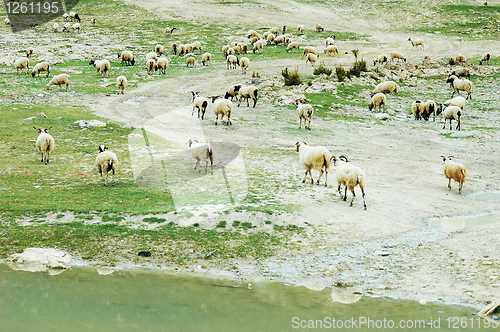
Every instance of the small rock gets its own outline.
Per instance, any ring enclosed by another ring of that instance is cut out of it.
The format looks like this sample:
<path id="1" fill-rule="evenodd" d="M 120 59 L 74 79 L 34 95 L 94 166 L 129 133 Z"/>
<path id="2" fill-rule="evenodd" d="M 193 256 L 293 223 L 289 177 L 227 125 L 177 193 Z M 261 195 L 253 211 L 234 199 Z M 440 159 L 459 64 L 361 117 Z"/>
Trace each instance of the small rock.
<path id="1" fill-rule="evenodd" d="M 493 265 L 493 262 L 489 261 L 483 261 L 482 264 L 485 265 Z"/>
<path id="2" fill-rule="evenodd" d="M 390 255 L 390 253 L 385 251 L 377 251 L 376 250 L 375 255 L 380 256 L 386 256 Z"/>
<path id="3" fill-rule="evenodd" d="M 419 300 L 419 302 L 422 306 L 423 305 L 427 304 L 427 301 L 423 299 Z"/>
<path id="4" fill-rule="evenodd" d="M 387 120 L 389 119 L 389 115 L 386 113 L 378 113 L 374 114 L 374 117 L 379 120 Z"/>
<path id="5" fill-rule="evenodd" d="M 499 316 L 495 315 L 493 315 L 492 318 L 494 320 L 499 320 Z"/>

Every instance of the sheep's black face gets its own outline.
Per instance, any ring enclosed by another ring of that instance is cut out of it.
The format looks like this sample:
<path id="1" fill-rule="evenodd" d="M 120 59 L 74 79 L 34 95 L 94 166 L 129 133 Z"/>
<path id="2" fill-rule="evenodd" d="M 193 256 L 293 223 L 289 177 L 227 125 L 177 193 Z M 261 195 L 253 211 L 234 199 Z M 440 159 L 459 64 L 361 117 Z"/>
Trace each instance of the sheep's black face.
<path id="1" fill-rule="evenodd" d="M 103 152 L 108 148 L 106 146 L 102 145 L 100 145 L 99 148 L 99 152 Z"/>

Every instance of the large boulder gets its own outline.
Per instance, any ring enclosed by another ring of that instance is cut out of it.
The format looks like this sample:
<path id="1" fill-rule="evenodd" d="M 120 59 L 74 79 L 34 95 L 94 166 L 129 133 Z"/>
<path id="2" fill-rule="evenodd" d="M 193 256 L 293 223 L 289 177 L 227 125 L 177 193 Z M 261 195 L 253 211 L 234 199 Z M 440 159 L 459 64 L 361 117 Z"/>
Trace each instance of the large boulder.
<path id="1" fill-rule="evenodd" d="M 27 248 L 21 253 L 11 254 L 6 260 L 10 267 L 16 270 L 30 271 L 31 272 L 44 271 L 50 268 L 55 269 L 67 269 L 71 266 L 72 256 L 68 253 L 61 250 L 49 248 Z"/>

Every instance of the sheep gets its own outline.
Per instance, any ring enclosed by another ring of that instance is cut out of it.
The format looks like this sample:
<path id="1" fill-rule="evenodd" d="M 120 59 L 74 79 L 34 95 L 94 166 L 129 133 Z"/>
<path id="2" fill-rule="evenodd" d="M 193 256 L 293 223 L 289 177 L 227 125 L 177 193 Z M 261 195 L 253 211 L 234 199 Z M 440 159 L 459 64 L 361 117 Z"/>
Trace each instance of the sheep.
<path id="1" fill-rule="evenodd" d="M 73 30 L 78 30 L 79 33 L 80 31 L 81 26 L 80 23 L 76 23 L 72 25 L 71 28 Z"/>
<path id="2" fill-rule="evenodd" d="M 19 69 L 23 69 L 26 68 L 26 74 L 28 74 L 29 66 L 29 59 L 26 57 L 21 57 L 14 62 L 14 67 L 16 68 L 16 72 L 19 73 Z"/>
<path id="3" fill-rule="evenodd" d="M 481 65 L 485 62 L 488 62 L 488 65 L 491 59 L 491 54 L 488 52 L 487 52 L 483 54 L 481 59 L 479 61 L 479 65 Z"/>
<path id="4" fill-rule="evenodd" d="M 316 24 L 316 31 L 319 32 L 323 32 L 324 30 L 323 26 L 320 24 Z"/>
<path id="5" fill-rule="evenodd" d="M 69 14 L 68 13 L 64 13 L 62 16 L 64 21 L 69 21 L 70 19 Z"/>
<path id="6" fill-rule="evenodd" d="M 403 60 L 406 64 L 406 58 L 403 53 L 396 51 L 394 51 L 390 53 L 390 55 L 391 63 L 394 59 L 398 59 L 398 61 L 399 63 L 399 60 Z"/>
<path id="7" fill-rule="evenodd" d="M 457 96 L 457 97 L 450 99 L 443 103 L 446 106 L 459 106 L 463 111 L 466 103 L 466 99 L 461 96 Z"/>
<path id="8" fill-rule="evenodd" d="M 155 52 L 150 52 L 146 54 L 146 61 L 150 60 L 151 59 L 157 60 L 157 53 Z"/>
<path id="9" fill-rule="evenodd" d="M 282 34 L 285 34 L 287 30 L 287 27 L 286 26 L 282 26 L 281 29 Z"/>
<path id="10" fill-rule="evenodd" d="M 304 119 L 304 123 L 305 129 L 311 130 L 310 129 L 310 125 L 311 121 L 314 111 L 312 105 L 308 104 L 298 104 L 298 108 L 297 108 L 299 119 L 299 129 L 301 129 L 302 119 Z M 309 124 L 308 126 L 306 126 L 306 122 L 310 123 Z"/>
<path id="11" fill-rule="evenodd" d="M 468 93 L 466 99 L 472 99 L 471 91 L 472 87 L 472 83 L 470 80 L 464 79 L 459 79 L 456 75 L 452 75 L 447 79 L 446 83 L 450 83 L 450 85 L 453 89 L 454 91 L 452 95 L 452 98 L 454 94 L 456 91 L 459 95 L 459 91 L 464 91 Z"/>
<path id="12" fill-rule="evenodd" d="M 257 100 L 258 92 L 258 91 L 257 87 L 253 86 L 244 86 L 239 89 L 238 94 L 238 108 L 243 98 L 245 98 L 247 102 L 247 107 L 249 107 L 249 98 L 253 99 L 254 103 L 253 108 L 255 108 Z"/>
<path id="13" fill-rule="evenodd" d="M 373 60 L 373 64 L 375 67 L 377 63 L 379 64 L 383 64 L 388 62 L 388 58 L 386 54 L 380 54 L 377 58 Z"/>
<path id="14" fill-rule="evenodd" d="M 274 27 L 270 29 L 269 32 L 273 34 L 278 35 L 280 31 L 281 30 L 277 27 Z"/>
<path id="15" fill-rule="evenodd" d="M 464 181 L 465 183 L 467 172 L 465 167 L 463 164 L 452 161 L 453 156 L 449 156 L 447 159 L 445 156 L 440 156 L 443 158 L 444 166 L 444 173 L 447 179 L 449 180 L 448 187 L 451 191 L 451 180 L 453 179 L 454 181 L 459 183 L 459 193 L 460 195 L 463 187 Z"/>
<path id="16" fill-rule="evenodd" d="M 234 52 L 234 54 L 240 54 L 242 52 L 242 48 L 241 45 L 236 45 L 230 48 L 232 48 Z"/>
<path id="17" fill-rule="evenodd" d="M 101 76 L 105 76 L 104 75 L 108 76 L 111 68 L 110 62 L 108 60 L 104 59 L 102 60 L 96 60 L 98 61 L 91 60 L 89 61 L 89 65 L 93 65 L 96 69 L 98 71 L 96 72 L 101 74 Z"/>
<path id="18" fill-rule="evenodd" d="M 68 23 L 66 23 L 63 25 L 62 32 L 69 32 L 71 29 L 71 25 L 68 21 Z"/>
<path id="19" fill-rule="evenodd" d="M 329 47 L 328 45 L 324 51 L 324 53 L 326 53 L 330 56 L 334 54 L 337 54 L 338 56 L 339 52 L 338 47 L 334 45 L 329 45 Z"/>
<path id="20" fill-rule="evenodd" d="M 313 67 L 316 62 L 318 57 L 317 55 L 312 53 L 308 53 L 306 59 L 306 63 L 305 61 L 306 65 L 309 61 Z"/>
<path id="21" fill-rule="evenodd" d="M 391 93 L 395 92 L 396 96 L 398 96 L 398 85 L 393 81 L 384 81 L 386 82 L 379 83 L 372 92 L 371 95 L 372 96 L 377 93 L 381 92 L 385 94 L 387 93 Z"/>
<path id="22" fill-rule="evenodd" d="M 91 25 L 93 25 L 93 27 L 96 23 L 96 18 L 92 17 L 90 21 Z"/>
<path id="23" fill-rule="evenodd" d="M 324 147 L 312 147 L 308 146 L 306 142 L 296 142 L 296 148 L 299 153 L 299 163 L 302 168 L 306 170 L 304 179 L 303 179 L 302 183 L 305 183 L 308 173 L 311 178 L 311 183 L 314 184 L 313 177 L 311 171 L 313 169 L 319 170 L 320 174 L 317 181 L 318 186 L 321 178 L 324 172 L 325 174 L 325 188 L 327 185 L 327 179 L 328 173 L 330 169 L 331 163 L 331 155 L 328 149 Z"/>
<path id="24" fill-rule="evenodd" d="M 260 40 L 260 38 L 256 37 L 251 37 L 253 38 L 249 38 L 251 39 L 249 40 L 252 45 L 256 43 L 256 42 Z"/>
<path id="25" fill-rule="evenodd" d="M 278 45 L 285 45 L 287 40 L 287 36 L 283 35 L 281 35 L 275 38 L 275 44 Z"/>
<path id="26" fill-rule="evenodd" d="M 128 81 L 126 77 L 124 76 L 118 76 L 116 80 L 116 84 L 117 88 L 121 90 L 121 94 L 124 94 L 124 91 L 128 84 Z"/>
<path id="27" fill-rule="evenodd" d="M 99 145 L 99 153 L 96 159 L 96 165 L 102 181 L 104 182 L 104 186 L 107 186 L 108 178 L 108 174 L 111 170 L 112 174 L 112 184 L 114 187 L 114 176 L 118 166 L 118 159 L 116 154 L 110 151 L 106 151 L 107 147 L 103 145 Z"/>
<path id="28" fill-rule="evenodd" d="M 299 50 L 300 46 L 300 43 L 298 42 L 291 42 L 287 47 L 286 52 L 292 52 L 294 48 L 295 49 Z"/>
<path id="29" fill-rule="evenodd" d="M 424 40 L 422 39 L 416 39 L 412 40 L 411 38 L 408 38 L 408 41 L 410 41 L 412 45 L 412 47 L 414 47 L 418 49 L 418 46 L 422 46 L 422 49 L 424 49 Z"/>
<path id="30" fill-rule="evenodd" d="M 188 57 L 186 60 L 186 66 L 188 67 L 190 66 L 194 68 L 195 64 L 195 58 L 193 57 Z"/>
<path id="31" fill-rule="evenodd" d="M 178 52 L 179 56 L 183 56 L 186 52 L 187 53 L 186 47 L 187 46 L 182 44 L 178 46 Z"/>
<path id="32" fill-rule="evenodd" d="M 380 92 L 375 94 L 374 94 L 371 99 L 369 106 L 369 111 L 372 111 L 372 109 L 378 106 L 379 108 L 379 110 L 383 106 L 385 110 L 387 100 L 385 94 Z"/>
<path id="33" fill-rule="evenodd" d="M 198 41 L 194 41 L 196 42 L 192 43 L 193 51 L 198 50 L 201 52 L 203 48 L 202 47 L 201 43 Z"/>
<path id="34" fill-rule="evenodd" d="M 29 47 L 26 51 L 26 57 L 28 57 L 28 58 L 34 54 L 34 49 L 31 47 Z"/>
<path id="35" fill-rule="evenodd" d="M 46 85 L 46 89 L 49 90 L 50 86 L 54 85 L 58 85 L 60 89 L 62 85 L 66 84 L 66 90 L 69 91 L 69 87 L 70 81 L 69 82 L 70 77 L 68 74 L 64 74 L 64 73 L 53 77 L 51 81 Z"/>
<path id="36" fill-rule="evenodd" d="M 260 35 L 254 30 L 252 29 L 250 30 L 249 30 L 247 34 L 247 38 L 254 37 L 256 37 L 260 39 Z"/>
<path id="37" fill-rule="evenodd" d="M 247 57 L 242 57 L 240 60 L 240 67 L 242 70 L 242 74 L 246 74 L 246 69 L 249 67 L 250 61 Z"/>
<path id="38" fill-rule="evenodd" d="M 465 63 L 466 61 L 466 57 L 464 55 L 460 54 L 456 55 L 455 59 L 454 59 L 456 63 Z"/>
<path id="39" fill-rule="evenodd" d="M 298 25 L 297 28 L 297 30 L 299 34 L 303 34 L 304 32 L 304 26 L 302 25 Z"/>
<path id="40" fill-rule="evenodd" d="M 260 40 L 259 40 L 253 44 L 253 50 L 252 48 L 253 53 L 259 52 L 257 53 L 262 53 L 263 47 L 263 42 Z"/>
<path id="41" fill-rule="evenodd" d="M 335 43 L 335 35 L 334 35 L 331 37 L 326 38 L 325 45 L 325 47 L 327 47 L 331 45 L 334 45 Z"/>
<path id="42" fill-rule="evenodd" d="M 168 27 L 165 29 L 165 33 L 167 34 L 171 34 L 175 31 L 174 30 L 178 29 L 175 27 Z"/>
<path id="43" fill-rule="evenodd" d="M 135 59 L 132 52 L 128 51 L 124 51 L 120 53 L 118 53 L 118 58 L 122 59 L 121 60 L 121 62 L 122 66 L 125 62 L 125 65 L 130 65 L 134 66 L 135 62 Z"/>
<path id="44" fill-rule="evenodd" d="M 413 102 L 411 108 L 413 114 L 415 118 L 415 120 L 421 120 L 423 112 L 424 112 L 424 103 L 423 103 L 419 100 L 417 100 Z"/>
<path id="45" fill-rule="evenodd" d="M 227 120 L 226 125 L 232 125 L 232 123 L 230 119 L 231 114 L 233 105 L 231 101 L 227 99 L 218 97 L 220 96 L 214 96 L 216 97 L 212 97 L 212 102 L 214 105 L 214 112 L 216 116 L 215 125 L 217 125 L 218 117 L 220 114 L 221 116 L 221 121 L 223 121 L 223 117 L 226 116 Z"/>
<path id="46" fill-rule="evenodd" d="M 199 173 L 201 173 L 201 161 L 205 161 L 205 174 L 207 174 L 208 163 L 210 160 L 212 170 L 211 171 L 211 175 L 213 175 L 213 152 L 211 147 L 209 143 L 206 144 L 200 143 L 196 140 L 189 140 L 188 142 L 189 148 L 191 148 L 192 157 L 197 160 L 194 170 L 196 170 L 200 166 Z"/>
<path id="47" fill-rule="evenodd" d="M 431 61 L 431 57 L 428 55 L 424 55 L 423 61 L 424 63 L 429 62 Z"/>
<path id="48" fill-rule="evenodd" d="M 230 69 L 231 68 L 235 69 L 238 64 L 239 66 L 239 60 L 236 56 L 232 55 L 228 55 L 228 57 L 226 59 L 226 69 Z"/>
<path id="49" fill-rule="evenodd" d="M 276 36 L 274 35 L 276 34 L 270 33 L 267 37 L 267 44 L 271 44 L 275 43 Z"/>
<path id="50" fill-rule="evenodd" d="M 422 115 L 423 119 L 427 121 L 429 120 L 431 114 L 433 114 L 433 121 L 435 121 L 436 113 L 437 109 L 437 105 L 435 101 L 433 100 L 427 100 L 424 104 L 424 109 L 421 115 Z"/>
<path id="51" fill-rule="evenodd" d="M 161 44 L 157 44 L 155 47 L 155 51 L 160 57 L 164 51 L 164 49 L 162 45 Z"/>
<path id="52" fill-rule="evenodd" d="M 302 59 L 305 57 L 303 56 L 307 56 L 307 54 L 311 53 L 316 55 L 317 54 L 317 50 L 313 47 L 309 47 L 309 46 L 304 48 L 303 53 Z"/>
<path id="53" fill-rule="evenodd" d="M 156 64 L 157 67 L 156 70 L 160 70 L 160 73 L 165 75 L 166 74 L 166 70 L 168 65 L 168 60 L 165 58 L 159 58 Z"/>
<path id="54" fill-rule="evenodd" d="M 51 135 L 46 132 L 52 128 L 52 125 L 48 128 L 44 129 L 45 128 L 37 128 L 33 126 L 33 128 L 37 131 L 39 135 L 36 141 L 36 145 L 37 149 L 41 152 L 42 156 L 41 158 L 41 162 L 45 162 L 45 165 L 49 163 L 49 156 L 50 154 L 53 150 L 55 146 L 54 139 Z"/>
<path id="55" fill-rule="evenodd" d="M 207 98 L 201 96 L 200 97 L 198 92 L 191 91 L 191 92 L 193 96 L 193 104 L 192 117 L 194 114 L 194 112 L 197 107 L 198 111 L 198 118 L 200 118 L 200 111 L 201 113 L 201 119 L 204 120 L 204 115 L 206 111 L 208 105 L 208 101 Z"/>
<path id="56" fill-rule="evenodd" d="M 188 53 L 192 53 L 193 51 L 193 45 L 191 44 L 185 44 L 185 52 Z"/>
<path id="57" fill-rule="evenodd" d="M 76 12 L 71 11 L 69 14 L 69 19 L 70 17 L 71 21 L 75 20 L 79 22 L 81 22 L 81 20 L 79 16 Z"/>
<path id="58" fill-rule="evenodd" d="M 54 23 L 53 26 L 53 32 L 56 33 L 57 33 L 59 28 L 59 24 L 58 23 Z"/>
<path id="59" fill-rule="evenodd" d="M 50 64 L 47 62 L 43 62 L 36 64 L 32 71 L 32 77 L 35 77 L 35 75 L 39 76 L 39 73 L 44 71 L 48 72 L 47 73 L 46 77 L 48 77 L 50 72 Z"/>
<path id="60" fill-rule="evenodd" d="M 245 54 L 249 53 L 248 52 L 248 46 L 247 44 L 243 44 L 241 47 L 241 52 Z"/>
<path id="61" fill-rule="evenodd" d="M 242 86 L 241 84 L 237 84 L 239 85 L 234 85 L 232 86 L 227 90 L 225 95 L 224 98 L 227 99 L 231 98 L 231 102 L 233 99 L 233 98 L 238 96 L 239 91 Z"/>
<path id="62" fill-rule="evenodd" d="M 262 35 L 262 39 L 267 40 L 267 38 L 270 33 L 268 30 L 267 32 L 266 32 Z"/>
<path id="63" fill-rule="evenodd" d="M 4 24 L 7 26 L 12 26 L 12 24 L 9 18 L 7 16 L 4 20 Z"/>
<path id="64" fill-rule="evenodd" d="M 31 21 L 28 25 L 30 28 L 34 28 L 39 25 L 37 23 L 32 21 L 32 23 Z"/>
<path id="65" fill-rule="evenodd" d="M 152 71 L 156 71 L 157 69 L 157 67 L 155 59 L 150 59 L 146 61 L 146 64 L 147 74 L 150 75 Z"/>
<path id="66" fill-rule="evenodd" d="M 455 69 L 449 76 L 454 75 L 460 78 L 461 77 L 467 77 L 465 78 L 470 79 L 470 73 L 468 69 L 464 67 L 460 67 L 462 68 Z"/>
<path id="67" fill-rule="evenodd" d="M 443 114 L 444 124 L 442 129 L 445 129 L 446 125 L 446 120 L 450 119 L 450 130 L 452 130 L 452 121 L 454 118 L 457 122 L 456 130 L 460 131 L 460 123 L 461 117 L 463 114 L 463 112 L 459 106 L 447 106 L 443 104 L 442 103 L 438 109 L 437 108 L 436 115 L 439 116 L 442 112 Z"/>
<path id="68" fill-rule="evenodd" d="M 345 187 L 345 191 L 343 199 L 345 202 L 347 199 L 347 191 L 348 189 L 352 192 L 353 196 L 350 205 L 352 208 L 355 195 L 354 188 L 359 185 L 362 192 L 364 208 L 366 210 L 365 192 L 366 182 L 366 176 L 363 170 L 357 166 L 350 164 L 345 156 L 340 156 L 337 160 L 334 155 L 332 158 L 336 167 L 336 172 L 335 172 L 337 180 L 339 194 L 342 196 L 341 187 L 343 184 Z"/>
<path id="69" fill-rule="evenodd" d="M 178 44 L 174 42 L 171 46 L 172 52 L 175 56 L 176 54 L 177 56 Z"/>

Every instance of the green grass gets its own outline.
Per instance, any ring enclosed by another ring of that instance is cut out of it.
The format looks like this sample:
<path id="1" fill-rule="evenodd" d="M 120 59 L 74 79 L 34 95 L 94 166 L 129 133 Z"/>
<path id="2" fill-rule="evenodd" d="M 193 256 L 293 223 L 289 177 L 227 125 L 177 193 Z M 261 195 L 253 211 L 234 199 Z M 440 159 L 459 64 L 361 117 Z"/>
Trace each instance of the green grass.
<path id="1" fill-rule="evenodd" d="M 337 85 L 337 94 L 333 94 L 329 92 L 323 92 L 312 94 L 304 94 L 310 103 L 316 105 L 320 105 L 323 107 L 315 107 L 315 111 L 314 115 L 319 117 L 337 119 L 341 119 L 351 121 L 361 121 L 360 117 L 342 114 L 330 109 L 329 108 L 334 104 L 348 106 L 356 106 L 365 107 L 366 105 L 364 98 L 356 96 L 362 91 L 370 88 L 365 86 L 356 84 L 350 85 Z"/>

